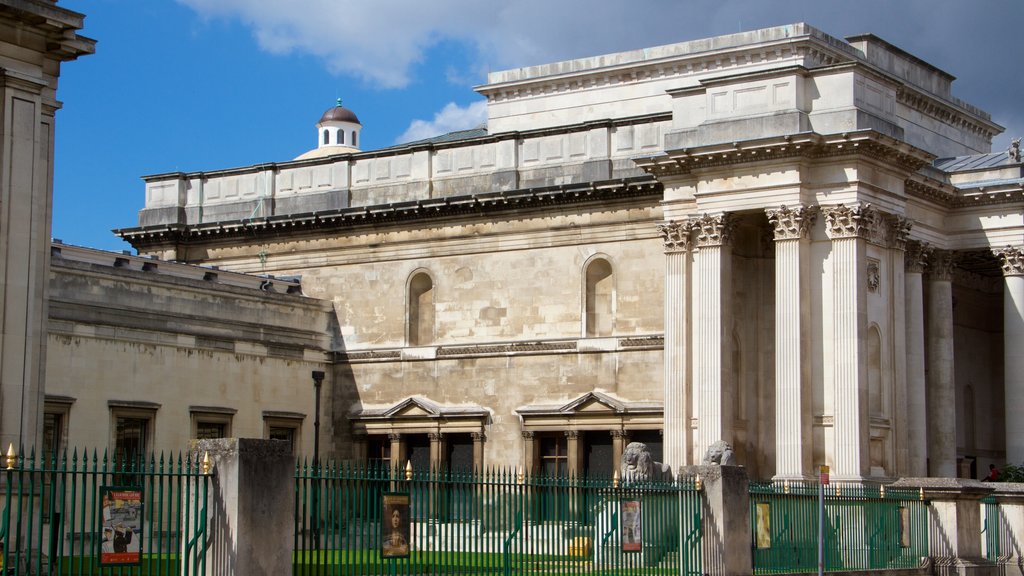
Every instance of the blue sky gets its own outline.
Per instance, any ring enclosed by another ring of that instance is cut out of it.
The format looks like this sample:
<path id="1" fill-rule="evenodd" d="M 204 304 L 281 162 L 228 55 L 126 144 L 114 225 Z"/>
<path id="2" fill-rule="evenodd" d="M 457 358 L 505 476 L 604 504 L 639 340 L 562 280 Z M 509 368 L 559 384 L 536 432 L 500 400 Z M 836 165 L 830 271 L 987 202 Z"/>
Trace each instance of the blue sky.
<path id="1" fill-rule="evenodd" d="M 84 34 L 98 41 L 96 54 L 63 65 L 58 96 L 65 106 L 57 115 L 53 236 L 67 243 L 114 250 L 130 248 L 109 230 L 135 226 L 145 195 L 140 176 L 175 171 L 200 171 L 288 160 L 316 146 L 314 124 L 338 96 L 363 122 L 361 149 L 367 150 L 479 124 L 483 116 L 482 100 L 471 88 L 485 81 L 485 72 L 675 42 L 805 20 L 837 38 L 869 31 L 956 76 L 954 95 L 988 111 L 1008 132 L 996 140 L 995 149 L 1005 149 L 1011 135 L 1024 136 L 1024 86 L 1018 28 L 1024 19 L 1022 0 L 862 0 L 858 2 L 822 0 L 632 0 L 510 0 L 500 3 L 483 0 L 363 0 L 59 0 L 59 6 L 86 14 Z"/>

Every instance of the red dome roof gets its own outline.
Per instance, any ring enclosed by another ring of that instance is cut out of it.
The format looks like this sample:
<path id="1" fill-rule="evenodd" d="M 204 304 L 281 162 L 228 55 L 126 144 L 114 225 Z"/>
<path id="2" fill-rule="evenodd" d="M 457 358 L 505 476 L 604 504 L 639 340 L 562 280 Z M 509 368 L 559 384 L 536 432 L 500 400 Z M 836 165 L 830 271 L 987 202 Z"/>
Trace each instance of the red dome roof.
<path id="1" fill-rule="evenodd" d="M 361 124 L 354 112 L 349 109 L 342 106 L 341 101 L 339 97 L 337 105 L 324 112 L 319 121 L 321 123 L 332 121 L 348 122 L 362 125 Z"/>

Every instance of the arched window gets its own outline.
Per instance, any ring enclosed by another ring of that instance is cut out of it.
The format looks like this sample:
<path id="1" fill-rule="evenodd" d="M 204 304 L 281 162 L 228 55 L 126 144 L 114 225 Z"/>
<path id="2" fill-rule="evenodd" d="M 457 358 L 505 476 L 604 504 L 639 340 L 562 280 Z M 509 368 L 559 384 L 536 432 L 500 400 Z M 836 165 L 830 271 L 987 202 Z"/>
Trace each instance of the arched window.
<path id="1" fill-rule="evenodd" d="M 428 274 L 421 272 L 414 275 L 409 284 L 408 317 L 408 344 L 412 346 L 422 346 L 430 343 L 434 337 L 434 316 L 433 285 L 432 280 Z"/>
<path id="2" fill-rule="evenodd" d="M 344 144 L 345 142 L 344 130 L 340 128 L 337 132 L 337 144 Z"/>
<path id="3" fill-rule="evenodd" d="M 609 262 L 602 258 L 597 258 L 587 265 L 585 275 L 585 336 L 590 337 L 601 337 L 610 336 L 613 332 L 614 286 L 612 268 Z"/>
<path id="4" fill-rule="evenodd" d="M 325 129 L 323 131 L 323 144 L 325 145 L 329 144 L 329 131 Z"/>
<path id="5" fill-rule="evenodd" d="M 350 144 L 354 147 L 358 147 L 357 140 L 357 134 L 355 130 L 353 130 L 351 136 L 352 144 Z"/>

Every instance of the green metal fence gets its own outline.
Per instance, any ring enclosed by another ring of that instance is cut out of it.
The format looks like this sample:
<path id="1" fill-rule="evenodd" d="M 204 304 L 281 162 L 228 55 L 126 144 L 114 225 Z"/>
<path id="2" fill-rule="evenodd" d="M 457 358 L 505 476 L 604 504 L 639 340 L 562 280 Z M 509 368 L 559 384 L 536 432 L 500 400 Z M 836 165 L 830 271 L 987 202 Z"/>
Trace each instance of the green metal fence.
<path id="1" fill-rule="evenodd" d="M 198 574 L 204 570 L 205 552 L 202 538 L 205 533 L 206 504 L 210 488 L 210 478 L 202 462 L 180 455 L 130 459 L 116 459 L 90 451 L 64 453 L 59 457 L 37 458 L 34 453 L 23 459 L 14 455 L 13 450 L 0 460 L 0 493 L 2 497 L 0 516 L 0 574 L 21 576 L 31 574 L 64 575 L 114 574 L 120 576 Z"/>
<path id="2" fill-rule="evenodd" d="M 843 571 L 918 567 L 921 557 L 929 555 L 929 540 L 927 506 L 920 492 L 887 490 L 883 487 L 852 486 L 833 484 L 825 487 L 824 571 Z M 818 563 L 819 502 L 819 485 L 814 483 L 800 484 L 778 483 L 756 484 L 750 486 L 753 558 L 754 574 L 816 572 Z"/>
<path id="3" fill-rule="evenodd" d="M 510 470 L 494 470 L 483 473 L 393 471 L 383 468 L 331 464 L 319 470 L 302 463 L 296 473 L 295 575 L 319 574 L 585 574 L 700 574 L 701 499 L 699 485 L 690 479 L 619 486 L 611 479 L 557 478 L 519 475 Z"/>
<path id="4" fill-rule="evenodd" d="M 992 497 L 988 497 L 981 500 L 983 523 L 982 533 L 984 548 L 985 558 L 991 561 L 996 562 L 1000 560 L 1001 550 L 1001 532 L 1000 528 L 1001 520 L 1000 508 L 996 499 Z"/>

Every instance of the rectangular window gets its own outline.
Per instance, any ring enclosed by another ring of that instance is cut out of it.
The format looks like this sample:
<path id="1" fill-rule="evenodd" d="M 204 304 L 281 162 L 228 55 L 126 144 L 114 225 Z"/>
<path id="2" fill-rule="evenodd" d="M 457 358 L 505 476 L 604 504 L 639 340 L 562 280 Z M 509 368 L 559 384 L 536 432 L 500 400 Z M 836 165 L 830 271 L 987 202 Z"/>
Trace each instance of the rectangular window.
<path id="1" fill-rule="evenodd" d="M 288 441 L 291 454 L 296 454 L 301 445 L 301 430 L 305 414 L 289 412 L 269 411 L 263 411 L 264 425 L 264 437 L 268 439 Z"/>
<path id="2" fill-rule="evenodd" d="M 111 443 L 113 455 L 113 464 L 120 469 L 132 471 L 143 467 L 145 457 L 152 452 L 153 430 L 155 418 L 160 405 L 152 402 L 118 401 L 108 401 L 111 413 Z M 128 486 L 137 485 L 142 482 L 140 474 L 115 474 L 114 483 Z"/>
<path id="3" fill-rule="evenodd" d="M 231 436 L 231 423 L 236 410 L 232 408 L 201 406 L 189 406 L 192 423 L 192 438 L 199 439 L 208 439 L 225 438 Z"/>
<path id="4" fill-rule="evenodd" d="M 47 395 L 45 399 L 43 427 L 42 452 L 40 459 L 45 469 L 50 470 L 58 469 L 66 446 L 67 432 L 67 426 L 71 407 L 76 399 L 67 397 Z M 53 492 L 53 475 L 48 471 L 43 477 L 42 504 L 42 517 L 44 522 L 49 521 L 56 515 L 59 522 L 61 498 Z"/>

